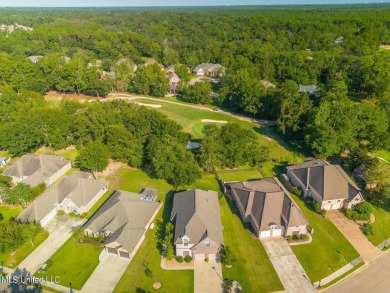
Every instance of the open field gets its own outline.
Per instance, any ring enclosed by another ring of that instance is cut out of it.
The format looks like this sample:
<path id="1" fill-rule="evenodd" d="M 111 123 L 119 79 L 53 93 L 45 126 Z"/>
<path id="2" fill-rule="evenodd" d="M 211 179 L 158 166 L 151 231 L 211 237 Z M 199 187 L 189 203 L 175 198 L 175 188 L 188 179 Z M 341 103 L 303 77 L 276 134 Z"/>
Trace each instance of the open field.
<path id="1" fill-rule="evenodd" d="M 42 232 L 37 235 L 32 239 L 28 240 L 21 246 L 13 252 L 5 255 L 0 253 L 0 262 L 4 262 L 4 266 L 11 268 L 16 268 L 16 266 L 20 263 L 30 254 L 45 240 L 46 240 L 49 235 L 49 233 L 45 230 L 42 231 Z"/>
<path id="2" fill-rule="evenodd" d="M 72 288 L 80 290 L 99 263 L 98 257 L 103 248 L 96 247 L 88 244 L 78 244 L 76 236 L 73 236 L 64 243 L 50 258 L 53 262 L 52 266 L 48 268 L 47 273 L 35 273 L 34 275 L 38 277 L 51 277 L 60 276 L 60 284 L 67 287 L 72 283 Z"/>
<path id="3" fill-rule="evenodd" d="M 74 163 L 79 152 L 78 150 L 73 147 L 65 148 L 67 149 L 54 150 L 48 147 L 42 147 L 35 152 L 35 155 L 47 154 L 51 154 L 56 155 L 63 157 L 68 160 L 72 161 L 72 163 Z"/>

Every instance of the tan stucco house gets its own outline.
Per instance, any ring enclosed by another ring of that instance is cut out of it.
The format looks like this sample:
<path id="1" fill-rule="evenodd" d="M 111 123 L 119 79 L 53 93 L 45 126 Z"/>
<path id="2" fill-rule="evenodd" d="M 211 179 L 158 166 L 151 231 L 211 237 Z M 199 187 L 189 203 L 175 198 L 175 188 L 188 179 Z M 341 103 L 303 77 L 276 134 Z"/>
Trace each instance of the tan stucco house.
<path id="1" fill-rule="evenodd" d="M 177 256 L 190 256 L 197 259 L 203 259 L 207 258 L 214 259 L 216 258 L 223 244 L 223 237 L 221 220 L 218 197 L 218 193 L 214 191 L 206 191 L 198 189 L 193 189 L 174 194 L 173 205 L 170 219 L 175 225 L 174 242 Z"/>
<path id="2" fill-rule="evenodd" d="M 37 156 L 31 155 L 24 155 L 17 161 L 13 164 L 8 169 L 3 172 L 4 175 L 12 177 L 14 183 L 18 183 L 20 182 L 25 183 L 33 187 L 38 185 L 41 183 L 45 183 L 46 185 L 50 185 L 64 174 L 71 169 L 71 162 L 61 157 L 54 155 L 41 155 Z"/>
<path id="3" fill-rule="evenodd" d="M 352 208 L 357 204 L 364 200 L 360 189 L 339 165 L 332 165 L 321 159 L 308 159 L 304 163 L 287 167 L 287 176 L 292 184 L 302 189 L 305 196 L 310 196 L 321 205 L 321 208 L 325 210 L 333 210 L 345 208 Z"/>
<path id="4" fill-rule="evenodd" d="M 161 207 L 163 203 L 147 200 L 140 194 L 118 190 L 114 193 L 98 211 L 87 223 L 84 227 L 84 234 L 93 237 L 103 236 L 106 237 L 104 244 L 106 252 L 112 254 L 125 258 L 132 258 L 136 253 L 145 238 L 145 233 L 153 221 Z"/>
<path id="5" fill-rule="evenodd" d="M 230 190 L 230 194 L 236 205 L 244 222 L 250 223 L 257 237 L 262 238 L 266 238 L 278 236 L 300 235 L 307 234 L 307 228 L 308 222 L 300 209 L 293 200 L 288 192 L 277 178 L 265 178 L 260 180 L 245 182 L 233 182 L 227 184 L 227 189 Z"/>

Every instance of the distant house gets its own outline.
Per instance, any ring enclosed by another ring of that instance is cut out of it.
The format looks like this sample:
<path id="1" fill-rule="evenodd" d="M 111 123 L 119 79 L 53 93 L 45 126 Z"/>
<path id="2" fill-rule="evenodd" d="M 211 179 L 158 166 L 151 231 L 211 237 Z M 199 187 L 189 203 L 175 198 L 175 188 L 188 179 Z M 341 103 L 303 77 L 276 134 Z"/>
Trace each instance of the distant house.
<path id="1" fill-rule="evenodd" d="M 175 227 L 174 240 L 177 256 L 190 256 L 197 259 L 213 258 L 215 259 L 223 244 L 223 237 L 221 220 L 218 197 L 218 193 L 214 191 L 207 191 L 195 189 L 177 193 L 174 195 L 173 204 L 170 220 L 175 223 Z"/>
<path id="2" fill-rule="evenodd" d="M 196 149 L 200 148 L 200 143 L 191 141 L 188 141 L 186 149 L 189 150 Z"/>
<path id="3" fill-rule="evenodd" d="M 276 88 L 276 85 L 275 85 L 269 81 L 265 80 L 261 80 L 260 82 L 262 83 L 265 88 Z"/>
<path id="4" fill-rule="evenodd" d="M 366 176 L 366 166 L 365 164 L 361 164 L 361 165 L 355 168 L 353 172 L 354 176 L 359 180 L 360 180 L 365 183 L 365 189 L 367 189 L 367 190 L 376 188 L 378 184 L 378 182 L 374 180 L 368 180 Z"/>
<path id="5" fill-rule="evenodd" d="M 47 185 L 50 185 L 61 176 L 71 169 L 71 162 L 61 157 L 53 155 L 41 155 L 37 156 L 31 155 L 24 155 L 17 161 L 12 165 L 2 174 L 12 177 L 14 183 L 22 182 L 27 184 L 33 187 L 38 185 L 43 182 Z"/>
<path id="6" fill-rule="evenodd" d="M 105 236 L 106 238 L 104 245 L 106 251 L 119 257 L 132 258 L 135 254 L 145 238 L 144 234 L 150 226 L 157 214 L 162 204 L 154 201 L 148 201 L 140 199 L 140 194 L 122 191 L 119 190 L 114 193 L 98 211 L 87 223 L 84 227 L 84 234 L 92 237 Z"/>
<path id="7" fill-rule="evenodd" d="M 340 37 L 335 40 L 335 44 L 340 44 L 344 42 L 344 37 L 340 36 L 342 37 Z"/>
<path id="8" fill-rule="evenodd" d="M 181 81 L 181 80 L 177 74 L 173 73 L 169 73 L 169 83 L 170 87 L 169 92 L 172 94 L 176 94 L 178 91 L 179 84 Z"/>
<path id="9" fill-rule="evenodd" d="M 128 67 L 128 69 L 129 69 L 135 72 L 138 68 L 138 67 L 135 63 L 131 61 L 126 58 L 123 58 L 119 60 L 116 63 L 116 65 L 120 65 L 118 66 L 124 65 Z"/>
<path id="10" fill-rule="evenodd" d="M 193 72 L 199 76 L 218 77 L 219 77 L 223 76 L 225 72 L 225 68 L 219 64 L 205 63 L 203 63 L 198 65 L 194 68 Z"/>
<path id="11" fill-rule="evenodd" d="M 10 160 L 10 158 L 8 157 L 0 157 L 0 168 L 5 166 Z"/>
<path id="12" fill-rule="evenodd" d="M 67 63 L 72 59 L 70 57 L 66 56 L 61 56 L 61 60 L 65 62 L 66 63 Z"/>
<path id="13" fill-rule="evenodd" d="M 303 93 L 314 94 L 318 92 L 319 90 L 316 85 L 310 85 L 304 86 L 306 85 L 300 85 L 299 88 L 299 93 Z"/>
<path id="14" fill-rule="evenodd" d="M 30 56 L 26 58 L 33 63 L 38 63 L 39 59 L 43 58 L 43 56 Z"/>
<path id="15" fill-rule="evenodd" d="M 166 71 L 169 75 L 171 73 L 175 73 L 175 65 L 171 65 L 166 68 Z"/>
<path id="16" fill-rule="evenodd" d="M 292 184 L 302 189 L 305 195 L 311 197 L 320 204 L 322 209 L 327 210 L 333 210 L 345 208 L 352 208 L 357 204 L 364 200 L 361 193 L 361 190 L 351 179 L 339 165 L 332 165 L 321 159 L 316 159 L 314 160 L 308 160 L 304 163 L 287 167 L 287 175 Z"/>
<path id="17" fill-rule="evenodd" d="M 262 238 L 266 238 L 278 236 L 283 236 L 307 234 L 307 230 L 306 226 L 309 224 L 307 220 L 300 209 L 293 200 L 288 192 L 277 178 L 265 178 L 260 180 L 247 182 L 238 182 L 228 183 L 227 186 L 244 222 L 250 223 L 257 237 Z"/>
<path id="18" fill-rule="evenodd" d="M 81 214 L 87 212 L 102 196 L 107 190 L 108 182 L 80 177 L 81 173 L 78 173 L 71 176 L 65 177 L 62 179 L 55 185 L 46 191 L 32 202 L 17 218 L 19 221 L 26 222 L 36 222 L 44 226 L 56 215 L 59 210 L 63 210 L 66 213 L 72 213 Z"/>

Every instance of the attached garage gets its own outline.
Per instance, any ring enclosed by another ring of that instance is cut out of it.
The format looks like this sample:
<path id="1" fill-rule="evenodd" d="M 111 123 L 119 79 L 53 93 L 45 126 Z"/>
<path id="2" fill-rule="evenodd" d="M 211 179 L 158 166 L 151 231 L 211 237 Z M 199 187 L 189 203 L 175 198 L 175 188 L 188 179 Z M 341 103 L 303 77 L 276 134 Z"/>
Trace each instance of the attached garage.
<path id="1" fill-rule="evenodd" d="M 130 258 L 130 254 L 129 253 L 124 251 L 120 251 L 119 254 L 120 257 L 126 258 Z"/>
<path id="2" fill-rule="evenodd" d="M 113 254 L 117 255 L 117 250 L 114 248 L 107 247 L 107 252 Z"/>
<path id="3" fill-rule="evenodd" d="M 282 234 L 282 229 L 273 229 L 272 232 L 272 236 L 281 236 Z"/>
<path id="4" fill-rule="evenodd" d="M 194 254 L 194 258 L 197 260 L 204 260 L 206 258 L 205 255 L 206 254 Z"/>
<path id="5" fill-rule="evenodd" d="M 44 227 L 57 213 L 57 209 L 53 209 L 52 211 L 41 220 L 40 221 L 41 226 Z"/>
<path id="6" fill-rule="evenodd" d="M 271 235 L 271 230 L 264 230 L 266 231 L 261 231 L 260 234 L 260 238 L 269 238 Z"/>

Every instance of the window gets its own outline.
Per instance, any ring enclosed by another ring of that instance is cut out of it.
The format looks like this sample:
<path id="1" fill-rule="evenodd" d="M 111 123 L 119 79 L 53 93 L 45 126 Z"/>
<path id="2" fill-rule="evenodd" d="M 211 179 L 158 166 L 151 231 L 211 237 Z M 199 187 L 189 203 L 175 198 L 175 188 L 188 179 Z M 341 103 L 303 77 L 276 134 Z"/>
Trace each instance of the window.
<path id="1" fill-rule="evenodd" d="M 205 241 L 206 246 L 210 246 L 210 241 L 208 240 Z"/>
<path id="2" fill-rule="evenodd" d="M 189 244 L 188 240 L 189 239 L 183 239 L 184 246 L 188 246 L 188 242 Z"/>

